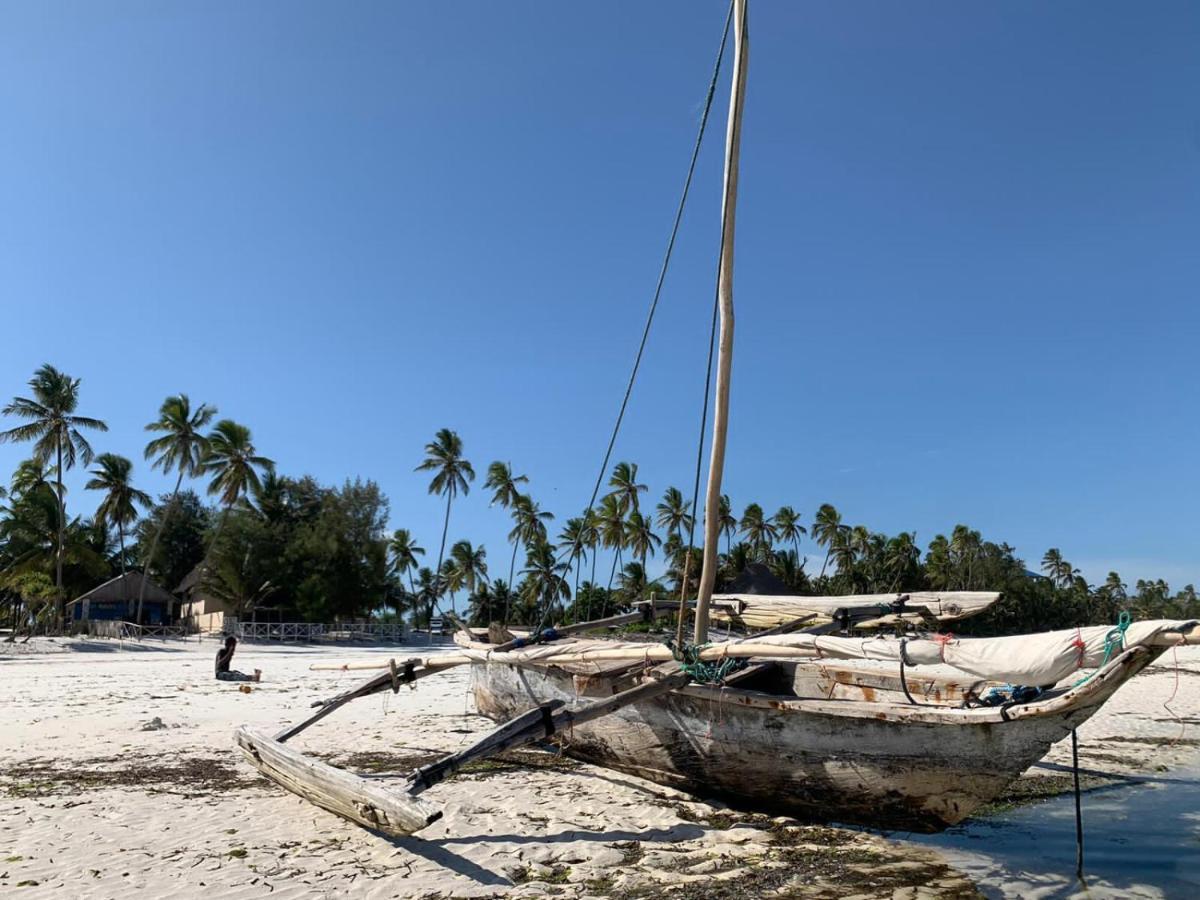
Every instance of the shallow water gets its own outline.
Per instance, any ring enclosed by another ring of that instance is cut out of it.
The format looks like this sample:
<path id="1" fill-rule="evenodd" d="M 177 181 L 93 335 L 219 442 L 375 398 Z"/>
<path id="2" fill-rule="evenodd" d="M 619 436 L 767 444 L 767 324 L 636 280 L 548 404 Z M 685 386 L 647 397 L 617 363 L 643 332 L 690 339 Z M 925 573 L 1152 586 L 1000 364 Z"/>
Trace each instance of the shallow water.
<path id="1" fill-rule="evenodd" d="M 1076 844 L 1073 794 L 1069 794 L 970 821 L 938 835 L 910 835 L 906 840 L 938 849 L 953 866 L 972 878 L 987 896 L 1001 898 L 1137 897 L 1200 898 L 1200 769 L 1173 772 L 1148 782 L 1093 791 L 1083 795 L 1085 885 L 1075 879 Z"/>

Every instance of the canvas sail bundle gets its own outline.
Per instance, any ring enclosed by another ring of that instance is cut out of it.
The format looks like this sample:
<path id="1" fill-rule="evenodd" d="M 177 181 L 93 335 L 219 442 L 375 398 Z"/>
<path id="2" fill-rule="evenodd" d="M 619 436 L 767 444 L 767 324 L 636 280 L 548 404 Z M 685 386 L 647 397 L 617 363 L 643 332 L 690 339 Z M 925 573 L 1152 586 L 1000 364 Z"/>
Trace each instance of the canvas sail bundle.
<path id="1" fill-rule="evenodd" d="M 805 634 L 770 636 L 756 639 L 755 644 L 787 647 L 821 656 L 842 659 L 867 659 L 900 662 L 902 652 L 905 664 L 914 666 L 944 664 L 983 679 L 1020 685 L 1045 686 L 1056 684 L 1082 669 L 1099 667 L 1106 658 L 1132 646 L 1174 643 L 1170 635 L 1184 635 L 1198 623 L 1191 621 L 1153 620 L 1131 623 L 1121 639 L 1120 631 L 1109 626 L 1096 626 L 1042 633 L 990 638 L 956 638 L 946 635 L 930 639 L 909 639 L 903 642 L 892 638 L 878 637 L 863 639 Z"/>
<path id="2" fill-rule="evenodd" d="M 942 621 L 957 620 L 982 613 L 1000 599 L 1000 592 L 964 591 L 942 591 L 817 597 L 746 594 L 737 593 L 715 594 L 712 600 L 723 605 L 712 610 L 712 617 L 724 622 L 742 625 L 755 630 L 772 628 L 800 618 L 815 615 L 823 619 L 832 619 L 840 610 L 859 611 L 877 611 L 880 617 L 900 616 L 917 620 L 928 617 Z"/>

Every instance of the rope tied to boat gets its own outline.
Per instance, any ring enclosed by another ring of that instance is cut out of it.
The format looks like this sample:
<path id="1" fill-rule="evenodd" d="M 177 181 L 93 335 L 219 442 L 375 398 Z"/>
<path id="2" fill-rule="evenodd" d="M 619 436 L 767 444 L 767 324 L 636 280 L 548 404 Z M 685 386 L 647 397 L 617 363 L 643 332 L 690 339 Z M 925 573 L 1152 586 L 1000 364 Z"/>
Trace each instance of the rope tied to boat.
<path id="1" fill-rule="evenodd" d="M 1126 610 L 1119 613 L 1116 625 L 1105 634 L 1104 655 L 1098 667 L 1091 673 L 1077 681 L 1073 687 L 1078 687 L 1086 683 L 1092 678 L 1110 662 L 1115 650 L 1124 650 L 1126 645 L 1125 635 L 1132 622 L 1132 615 Z"/>
<path id="2" fill-rule="evenodd" d="M 937 633 L 933 635 L 931 639 L 939 645 L 940 658 L 942 663 L 946 663 L 945 654 L 947 645 L 955 640 L 955 636 L 951 633 Z"/>
<path id="3" fill-rule="evenodd" d="M 685 644 L 677 646 L 673 640 L 669 639 L 664 642 L 678 662 L 681 670 L 692 678 L 698 684 L 721 684 L 729 675 L 746 667 L 749 661 L 745 658 L 732 658 L 724 655 L 720 660 L 706 661 L 701 658 L 701 653 L 713 645 L 709 643 L 694 645 Z"/>

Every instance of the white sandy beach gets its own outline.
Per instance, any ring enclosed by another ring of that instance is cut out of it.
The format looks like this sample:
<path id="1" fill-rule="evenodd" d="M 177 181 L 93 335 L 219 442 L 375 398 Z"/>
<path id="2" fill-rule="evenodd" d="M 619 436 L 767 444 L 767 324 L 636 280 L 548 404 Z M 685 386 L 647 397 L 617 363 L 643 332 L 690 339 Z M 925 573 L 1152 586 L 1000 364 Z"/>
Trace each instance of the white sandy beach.
<path id="1" fill-rule="evenodd" d="M 311 701 L 341 691 L 370 673 L 309 672 L 312 661 L 370 655 L 407 657 L 424 646 L 369 650 L 298 646 L 241 646 L 234 667 L 264 670 L 264 680 L 249 693 L 212 677 L 216 642 L 123 644 L 102 640 L 41 641 L 0 647 L 0 793 L 0 892 L 24 896 L 421 897 L 658 895 L 663 885 L 693 885 L 695 897 L 717 883 L 738 884 L 751 872 L 776 871 L 776 883 L 813 896 L 970 896 L 971 888 L 954 873 L 909 847 L 895 855 L 895 846 L 871 835 L 733 813 L 634 778 L 529 750 L 527 764 L 497 763 L 438 786 L 426 796 L 442 806 L 446 816 L 416 837 L 394 841 L 364 831 L 261 780 L 236 751 L 230 738 L 236 724 L 253 723 L 269 730 L 307 715 Z M 460 747 L 493 724 L 473 713 L 467 669 L 455 669 L 394 696 L 390 692 L 352 703 L 296 740 L 299 746 L 362 772 L 403 770 L 419 757 Z M 1103 771 L 1142 772 L 1183 765 L 1195 757 L 1200 718 L 1200 647 L 1178 650 L 1178 675 L 1171 651 L 1127 686 L 1080 731 L 1084 767 Z M 1059 746 L 1048 759 L 1069 763 L 1069 748 Z M 1163 706 L 1180 683 L 1170 711 Z"/>

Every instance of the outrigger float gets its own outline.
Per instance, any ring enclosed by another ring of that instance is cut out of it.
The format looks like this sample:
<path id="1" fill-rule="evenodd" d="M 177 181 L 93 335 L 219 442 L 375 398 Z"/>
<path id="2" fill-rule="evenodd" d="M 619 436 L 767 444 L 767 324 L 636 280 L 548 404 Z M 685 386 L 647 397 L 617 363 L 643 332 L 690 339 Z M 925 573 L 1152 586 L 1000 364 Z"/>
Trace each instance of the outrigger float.
<path id="1" fill-rule="evenodd" d="M 386 663 L 384 671 L 347 693 L 323 702 L 312 717 L 271 737 L 241 727 L 235 739 L 255 768 L 290 791 L 365 827 L 393 835 L 414 834 L 441 816 L 423 793 L 473 760 L 536 741 L 551 741 L 574 757 L 703 795 L 720 794 L 743 804 L 829 820 L 932 832 L 957 823 L 1000 794 L 1011 781 L 1092 715 L 1116 690 L 1170 646 L 1200 642 L 1197 622 L 1156 621 L 998 638 L 959 639 L 938 632 L 944 623 L 982 612 L 999 599 L 996 593 L 940 592 L 821 598 L 714 594 L 733 339 L 733 246 L 740 139 L 747 63 L 746 0 L 733 0 L 730 11 L 735 49 L 726 145 L 718 299 L 720 328 L 710 461 L 705 501 L 703 563 L 695 601 L 641 604 L 632 613 L 511 638 L 500 629 L 491 643 L 460 629 L 456 653 Z M 408 773 L 406 790 L 394 791 L 296 752 L 286 741 L 356 698 L 411 684 L 460 664 L 472 667 L 476 708 L 502 725 L 472 746 Z M 672 646 L 581 637 L 588 631 L 679 613 L 679 630 Z M 753 633 L 714 642 L 709 617 Z M 693 643 L 681 641 L 683 621 L 694 610 Z M 892 636 L 855 637 L 879 628 L 895 632 Z M 337 668 L 379 667 L 375 662 Z"/>

